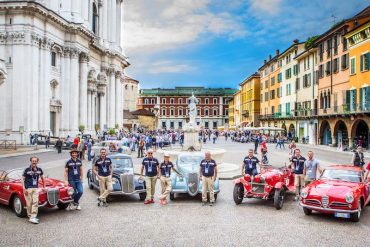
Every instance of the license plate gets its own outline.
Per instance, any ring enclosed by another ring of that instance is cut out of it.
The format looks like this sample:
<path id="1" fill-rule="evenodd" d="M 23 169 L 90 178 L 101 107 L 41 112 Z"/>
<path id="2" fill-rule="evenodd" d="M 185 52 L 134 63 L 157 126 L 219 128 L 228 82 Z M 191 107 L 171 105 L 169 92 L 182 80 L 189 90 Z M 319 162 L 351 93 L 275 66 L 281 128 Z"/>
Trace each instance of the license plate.
<path id="1" fill-rule="evenodd" d="M 336 217 L 341 218 L 350 218 L 350 214 L 348 213 L 341 213 L 337 212 L 333 215 Z"/>

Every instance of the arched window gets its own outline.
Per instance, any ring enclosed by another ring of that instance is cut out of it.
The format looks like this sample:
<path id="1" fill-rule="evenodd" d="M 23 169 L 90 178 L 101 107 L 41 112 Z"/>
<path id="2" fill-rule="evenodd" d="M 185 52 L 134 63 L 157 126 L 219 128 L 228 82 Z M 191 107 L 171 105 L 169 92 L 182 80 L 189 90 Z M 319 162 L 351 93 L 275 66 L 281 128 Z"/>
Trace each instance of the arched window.
<path id="1" fill-rule="evenodd" d="M 205 100 L 205 104 L 209 104 L 209 98 L 206 98 Z"/>
<path id="2" fill-rule="evenodd" d="M 182 104 L 183 103 L 183 99 L 181 98 L 179 98 L 178 101 L 179 104 Z"/>
<path id="3" fill-rule="evenodd" d="M 174 104 L 174 98 L 170 98 L 170 104 Z"/>
<path id="4" fill-rule="evenodd" d="M 57 90 L 58 82 L 55 80 L 54 80 L 50 83 L 51 89 L 51 93 L 52 99 L 55 99 L 56 97 L 56 88 Z"/>
<path id="5" fill-rule="evenodd" d="M 134 90 L 134 86 L 132 84 L 132 90 Z"/>
<path id="6" fill-rule="evenodd" d="M 126 91 L 128 89 L 128 85 L 126 83 L 125 88 Z"/>
<path id="7" fill-rule="evenodd" d="M 97 7 L 95 3 L 93 3 L 93 13 L 92 26 L 92 30 L 94 34 L 97 34 L 98 30 L 98 11 Z"/>

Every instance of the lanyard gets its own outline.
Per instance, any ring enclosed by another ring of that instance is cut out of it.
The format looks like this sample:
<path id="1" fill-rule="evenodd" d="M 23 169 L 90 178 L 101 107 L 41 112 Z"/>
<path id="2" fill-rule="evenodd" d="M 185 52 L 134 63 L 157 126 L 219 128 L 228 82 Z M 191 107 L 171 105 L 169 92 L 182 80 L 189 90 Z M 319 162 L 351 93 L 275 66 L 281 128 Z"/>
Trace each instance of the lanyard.
<path id="1" fill-rule="evenodd" d="M 38 174 L 37 172 L 38 170 L 36 166 L 36 173 L 33 169 L 31 165 L 31 173 L 32 179 L 37 181 L 38 179 Z"/>
<path id="2" fill-rule="evenodd" d="M 75 162 L 72 158 L 72 162 L 75 164 L 72 166 L 74 173 L 74 174 L 78 173 L 77 164 L 77 159 Z"/>

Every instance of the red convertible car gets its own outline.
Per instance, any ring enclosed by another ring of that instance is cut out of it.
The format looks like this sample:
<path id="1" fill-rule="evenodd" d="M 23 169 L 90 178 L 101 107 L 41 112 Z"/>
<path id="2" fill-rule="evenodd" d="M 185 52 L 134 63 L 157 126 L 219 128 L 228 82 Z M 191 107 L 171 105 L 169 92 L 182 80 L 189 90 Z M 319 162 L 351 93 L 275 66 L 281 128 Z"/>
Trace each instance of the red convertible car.
<path id="1" fill-rule="evenodd" d="M 23 187 L 21 182 L 23 171 L 22 169 L 16 169 L 7 171 L 0 170 L 0 203 L 11 206 L 15 213 L 19 217 L 24 217 L 27 215 L 25 207 L 26 203 L 23 192 Z M 65 209 L 72 200 L 71 196 L 74 192 L 73 188 L 69 186 L 65 187 L 63 182 L 59 180 L 49 178 L 45 178 L 46 188 L 45 192 L 42 188 L 43 186 L 41 179 L 39 185 L 40 190 L 39 195 L 39 207 L 46 207 L 51 208 L 56 206 L 60 209 Z"/>
<path id="2" fill-rule="evenodd" d="M 303 208 L 303 210 L 306 215 L 310 215 L 313 210 L 324 213 L 334 214 L 335 217 L 348 218 L 355 222 L 360 221 L 361 212 L 364 207 L 364 203 L 368 196 L 367 186 L 368 186 L 364 180 L 362 169 L 351 165 L 333 165 L 325 169 L 319 179 L 306 186 L 301 192 L 300 204 Z"/>
<path id="3" fill-rule="evenodd" d="M 262 168 L 261 173 L 257 175 L 252 179 L 250 175 L 246 174 L 244 177 L 233 180 L 235 185 L 233 195 L 235 204 L 240 204 L 243 200 L 243 198 L 258 198 L 267 200 L 268 199 L 273 199 L 275 208 L 279 210 L 283 207 L 284 199 L 286 191 L 294 191 L 294 176 L 290 168 L 285 167 L 279 168 L 274 168 L 268 165 L 267 168 Z"/>

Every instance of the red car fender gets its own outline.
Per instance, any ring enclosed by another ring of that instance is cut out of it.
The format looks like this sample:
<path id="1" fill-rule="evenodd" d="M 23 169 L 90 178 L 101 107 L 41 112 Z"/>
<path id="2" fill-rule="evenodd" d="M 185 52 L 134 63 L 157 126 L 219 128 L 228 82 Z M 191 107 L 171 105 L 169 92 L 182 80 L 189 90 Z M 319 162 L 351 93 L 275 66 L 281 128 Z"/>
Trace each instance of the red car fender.
<path id="1" fill-rule="evenodd" d="M 26 205 L 26 202 L 24 194 L 17 190 L 14 190 L 9 199 L 8 205 L 11 205 L 13 199 L 15 195 L 18 195 L 24 205 Z"/>
<path id="2" fill-rule="evenodd" d="M 236 184 L 240 184 L 240 183 L 244 184 L 247 182 L 243 179 L 245 178 L 238 178 L 233 181 L 235 185 Z"/>
<path id="3" fill-rule="evenodd" d="M 277 182 L 274 187 L 276 189 L 286 188 L 285 187 L 285 186 L 284 182 Z"/>

